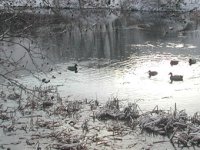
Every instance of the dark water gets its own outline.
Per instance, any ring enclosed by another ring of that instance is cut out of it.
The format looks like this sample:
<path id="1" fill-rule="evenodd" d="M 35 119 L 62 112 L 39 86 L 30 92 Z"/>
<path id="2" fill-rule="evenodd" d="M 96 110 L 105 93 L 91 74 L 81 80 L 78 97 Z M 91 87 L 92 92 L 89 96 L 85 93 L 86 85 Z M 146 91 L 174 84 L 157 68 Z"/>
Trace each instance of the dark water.
<path id="1" fill-rule="evenodd" d="M 50 65 L 43 66 L 47 73 L 39 73 L 40 77 L 51 78 L 50 85 L 59 85 L 58 89 L 60 90 L 62 96 L 71 96 L 76 99 L 89 98 L 97 99 L 103 102 L 112 97 L 117 97 L 124 100 L 124 102 L 138 101 L 142 109 L 146 110 L 153 109 L 157 104 L 161 108 L 168 109 L 176 104 L 179 109 L 186 109 L 190 114 L 199 110 L 200 100 L 200 27 L 198 18 L 195 14 L 153 13 L 123 12 L 104 10 L 90 10 L 76 11 L 68 10 L 59 12 L 63 17 L 48 14 L 51 12 L 45 12 L 40 10 L 40 15 L 35 17 L 34 28 L 29 32 L 29 37 L 34 41 L 31 45 L 37 44 L 39 48 L 35 48 L 36 50 L 46 54 L 51 61 L 49 61 Z M 184 81 L 170 84 L 169 73 L 180 74 L 184 76 Z M 29 85 L 40 84 L 42 83 L 31 76 L 24 76 L 21 81 Z M 74 63 L 78 63 L 78 74 L 67 70 L 67 66 L 73 65 Z M 148 70 L 154 70 L 158 71 L 158 75 L 149 79 L 148 76 Z M 193 58 L 197 60 L 196 64 L 189 66 L 188 59 Z M 170 60 L 179 60 L 178 66 L 170 66 Z M 46 71 L 51 67 L 55 69 L 51 72 Z M 40 60 L 39 65 L 46 62 Z M 56 78 L 52 80 L 53 74 Z"/>

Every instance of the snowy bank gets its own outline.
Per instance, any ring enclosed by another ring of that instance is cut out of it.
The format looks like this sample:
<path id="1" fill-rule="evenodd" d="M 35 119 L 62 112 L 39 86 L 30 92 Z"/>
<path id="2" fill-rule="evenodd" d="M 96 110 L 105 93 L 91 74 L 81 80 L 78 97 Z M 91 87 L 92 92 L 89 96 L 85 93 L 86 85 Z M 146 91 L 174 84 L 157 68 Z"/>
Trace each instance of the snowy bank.
<path id="1" fill-rule="evenodd" d="M 156 11 L 184 11 L 199 10 L 200 8 L 200 1 L 196 0 L 150 0 L 152 1 L 146 0 L 1 0 L 0 2 L 0 6 L 6 6 L 4 7 L 11 6 L 19 6 L 24 7 L 22 6 L 35 7 L 50 7 L 55 8 L 53 7 L 60 8 L 110 8 L 114 9 L 135 10 Z"/>

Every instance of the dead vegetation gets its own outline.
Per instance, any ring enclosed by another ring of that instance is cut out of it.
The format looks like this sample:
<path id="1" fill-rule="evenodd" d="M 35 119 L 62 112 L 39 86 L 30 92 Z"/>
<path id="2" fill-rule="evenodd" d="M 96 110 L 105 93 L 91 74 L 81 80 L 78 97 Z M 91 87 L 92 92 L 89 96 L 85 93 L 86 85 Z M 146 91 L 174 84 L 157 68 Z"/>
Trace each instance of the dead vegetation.
<path id="1" fill-rule="evenodd" d="M 155 133 L 168 136 L 170 141 L 173 145 L 177 144 L 179 146 L 184 147 L 199 146 L 200 142 L 199 135 L 200 131 L 199 124 L 199 117 L 198 112 L 193 115 L 195 116 L 189 117 L 185 111 L 185 110 L 178 111 L 175 103 L 175 110 L 167 111 L 159 110 L 157 105 L 154 110 L 141 115 L 139 118 L 139 126 L 143 132 L 143 130 L 145 130 L 152 133 Z"/>
<path id="2" fill-rule="evenodd" d="M 100 104 L 98 100 L 69 100 L 69 98 L 61 98 L 59 95 L 56 87 L 48 86 L 50 87 L 35 88 L 30 92 L 26 92 L 21 89 L 11 89 L 6 92 L 1 90 L 0 111 L 0 127 L 4 137 L 8 137 L 12 136 L 16 137 L 17 141 L 9 143 L 3 143 L 4 140 L 1 141 L 1 147 L 6 148 L 11 148 L 17 145 L 22 145 L 21 147 L 29 146 L 32 149 L 38 149 L 43 148 L 47 149 L 76 150 L 82 150 L 91 148 L 91 146 L 112 146 L 116 141 L 120 143 L 128 136 L 133 136 L 132 132 L 140 131 L 140 134 L 150 133 L 157 134 L 168 137 L 168 142 L 183 147 L 198 146 L 200 142 L 200 116 L 198 112 L 193 115 L 192 117 L 188 116 L 184 110 L 180 111 L 175 106 L 174 110 L 167 111 L 161 110 L 157 107 L 148 112 L 142 112 L 136 103 L 130 103 L 126 106 L 123 106 L 121 101 L 117 98 L 107 101 L 104 105 Z M 127 148 L 131 148 L 137 146 L 137 141 L 133 146 L 133 143 L 129 144 Z M 159 141 L 152 143 L 155 144 L 161 143 L 167 141 Z M 122 148 L 119 144 L 117 148 Z"/>

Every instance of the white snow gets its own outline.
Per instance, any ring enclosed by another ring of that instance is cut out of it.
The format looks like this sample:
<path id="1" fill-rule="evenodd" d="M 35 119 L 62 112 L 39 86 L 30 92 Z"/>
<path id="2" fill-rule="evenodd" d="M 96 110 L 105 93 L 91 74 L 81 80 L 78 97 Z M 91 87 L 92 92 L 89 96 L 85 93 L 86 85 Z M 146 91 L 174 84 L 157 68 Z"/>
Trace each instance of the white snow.
<path id="1" fill-rule="evenodd" d="M 15 6 L 21 6 L 42 7 L 49 7 L 70 8 L 116 8 L 132 10 L 144 10 L 149 11 L 147 10 L 156 11 L 176 10 L 181 11 L 200 10 L 200 1 L 198 0 L 0 0 L 0 6 L 10 6 L 8 5 Z"/>

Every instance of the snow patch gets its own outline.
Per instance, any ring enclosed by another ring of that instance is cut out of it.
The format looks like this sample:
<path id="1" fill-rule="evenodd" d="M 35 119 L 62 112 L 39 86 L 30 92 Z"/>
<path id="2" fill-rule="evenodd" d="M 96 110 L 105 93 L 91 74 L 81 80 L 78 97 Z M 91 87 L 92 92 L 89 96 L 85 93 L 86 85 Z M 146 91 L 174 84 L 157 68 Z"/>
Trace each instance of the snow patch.
<path id="1" fill-rule="evenodd" d="M 146 0 L 1 0 L 0 3 L 0 7 L 11 6 L 19 6 L 40 7 L 47 7 L 68 8 L 111 8 L 115 9 L 118 8 L 128 10 L 136 10 L 157 11 L 165 11 L 170 10 L 183 11 L 200 10 L 200 1 L 198 0 L 150 0 L 152 1 Z"/>

